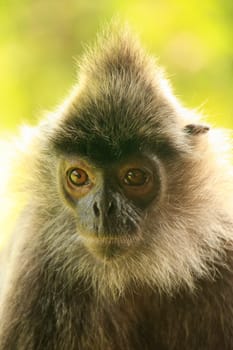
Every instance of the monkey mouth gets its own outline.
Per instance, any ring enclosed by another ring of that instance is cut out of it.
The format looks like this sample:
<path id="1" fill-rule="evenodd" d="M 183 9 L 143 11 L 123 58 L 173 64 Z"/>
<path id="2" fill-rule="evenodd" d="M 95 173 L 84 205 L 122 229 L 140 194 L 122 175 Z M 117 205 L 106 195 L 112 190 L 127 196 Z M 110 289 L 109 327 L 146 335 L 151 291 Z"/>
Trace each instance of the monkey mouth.
<path id="1" fill-rule="evenodd" d="M 84 239 L 83 242 L 84 244 L 91 253 L 95 256 L 101 259 L 108 260 L 119 258 L 126 255 L 129 251 L 133 249 L 133 247 L 139 239 L 134 237 L 135 238 L 124 236 L 125 237 L 121 236 L 122 237 L 100 237 L 102 238 L 97 237 L 93 238 L 94 237 Z"/>

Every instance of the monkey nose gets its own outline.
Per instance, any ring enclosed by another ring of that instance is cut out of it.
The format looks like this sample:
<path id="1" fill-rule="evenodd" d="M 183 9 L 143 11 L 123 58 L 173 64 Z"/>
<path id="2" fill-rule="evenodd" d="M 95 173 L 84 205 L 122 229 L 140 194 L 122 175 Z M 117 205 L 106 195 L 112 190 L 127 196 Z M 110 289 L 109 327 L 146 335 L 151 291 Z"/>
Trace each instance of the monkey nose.
<path id="1" fill-rule="evenodd" d="M 114 208 L 115 206 L 113 202 L 114 201 L 109 201 L 104 205 L 100 205 L 100 203 L 96 202 L 93 205 L 93 209 L 95 217 L 99 217 L 101 215 L 110 215 L 114 212 Z"/>
<path id="2" fill-rule="evenodd" d="M 95 202 L 93 206 L 93 210 L 96 217 L 99 217 L 100 216 L 100 212 L 97 202 Z"/>

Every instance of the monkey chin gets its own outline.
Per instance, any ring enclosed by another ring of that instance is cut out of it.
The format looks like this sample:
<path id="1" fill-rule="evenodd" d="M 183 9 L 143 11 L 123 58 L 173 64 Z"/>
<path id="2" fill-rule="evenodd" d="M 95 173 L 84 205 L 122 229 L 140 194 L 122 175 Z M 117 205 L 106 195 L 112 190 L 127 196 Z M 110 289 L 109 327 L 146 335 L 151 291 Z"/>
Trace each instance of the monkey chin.
<path id="1" fill-rule="evenodd" d="M 129 237 L 101 237 L 92 238 L 88 237 L 83 240 L 83 242 L 86 247 L 90 253 L 99 259 L 111 262 L 112 260 L 119 259 L 128 254 L 133 248 L 138 240 L 139 239 L 133 239 Z"/>

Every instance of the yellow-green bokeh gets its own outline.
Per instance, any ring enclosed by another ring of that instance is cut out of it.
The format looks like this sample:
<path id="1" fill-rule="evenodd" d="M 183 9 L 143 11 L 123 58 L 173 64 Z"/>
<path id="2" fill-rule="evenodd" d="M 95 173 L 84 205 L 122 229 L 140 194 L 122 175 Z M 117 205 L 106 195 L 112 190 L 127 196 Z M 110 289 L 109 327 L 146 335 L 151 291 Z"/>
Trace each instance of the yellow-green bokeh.
<path id="1" fill-rule="evenodd" d="M 52 110 L 66 95 L 76 78 L 75 65 L 75 60 L 83 50 L 86 43 L 92 42 L 98 30 L 113 17 L 117 16 L 128 21 L 140 36 L 144 45 L 150 53 L 156 55 L 172 81 L 176 95 L 181 98 L 185 105 L 192 108 L 200 107 L 214 125 L 233 128 L 233 0 L 207 0 L 203 1 L 191 0 L 154 0 L 115 0 L 111 1 L 105 0 L 94 1 L 76 0 L 20 0 L 22 1 L 10 0 L 0 2 L 0 111 L 0 131 L 15 130 L 19 124 L 26 122 L 35 124 L 43 110 Z"/>

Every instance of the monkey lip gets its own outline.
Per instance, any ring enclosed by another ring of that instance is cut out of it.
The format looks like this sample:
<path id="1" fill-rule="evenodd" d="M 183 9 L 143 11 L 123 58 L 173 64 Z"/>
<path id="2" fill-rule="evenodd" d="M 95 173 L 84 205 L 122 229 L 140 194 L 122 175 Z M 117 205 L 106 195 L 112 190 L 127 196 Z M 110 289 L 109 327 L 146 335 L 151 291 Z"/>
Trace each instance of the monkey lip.
<path id="1" fill-rule="evenodd" d="M 84 244 L 88 249 L 91 253 L 100 258 L 105 259 L 113 259 L 121 257 L 127 253 L 128 251 L 132 249 L 135 244 L 138 240 L 138 239 L 130 237 L 123 236 L 121 237 L 89 237 L 84 239 L 83 242 Z"/>

